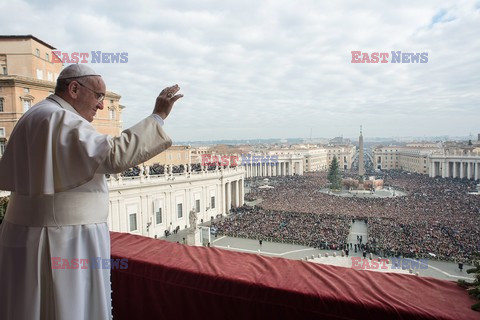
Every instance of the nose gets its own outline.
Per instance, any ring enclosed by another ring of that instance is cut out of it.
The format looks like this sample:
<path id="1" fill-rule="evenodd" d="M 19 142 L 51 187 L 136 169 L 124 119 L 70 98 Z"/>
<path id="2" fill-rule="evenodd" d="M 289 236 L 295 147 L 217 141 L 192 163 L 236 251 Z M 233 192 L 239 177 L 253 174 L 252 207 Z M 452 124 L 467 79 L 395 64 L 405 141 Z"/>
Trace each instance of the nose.
<path id="1" fill-rule="evenodd" d="M 97 106 L 98 109 L 103 110 L 104 108 L 104 102 L 102 101 L 98 103 Z"/>

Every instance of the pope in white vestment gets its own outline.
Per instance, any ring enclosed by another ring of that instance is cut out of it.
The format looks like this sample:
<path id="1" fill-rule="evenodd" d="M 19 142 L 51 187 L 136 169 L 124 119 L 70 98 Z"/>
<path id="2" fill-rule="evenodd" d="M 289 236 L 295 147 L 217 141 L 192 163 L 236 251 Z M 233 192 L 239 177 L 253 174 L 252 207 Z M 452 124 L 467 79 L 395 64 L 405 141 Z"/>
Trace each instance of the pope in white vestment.
<path id="1" fill-rule="evenodd" d="M 104 93 L 98 92 L 87 86 L 89 76 L 100 77 L 91 69 L 83 65 L 76 65 L 65 68 L 58 78 L 67 80 L 69 93 L 75 107 L 58 95 L 52 95 L 26 112 L 14 128 L 0 163 L 0 190 L 10 190 L 11 194 L 5 218 L 0 226 L 0 320 L 45 319 L 111 319 L 110 252 L 110 240 L 107 222 L 108 210 L 108 190 L 105 173 L 117 173 L 147 160 L 171 146 L 172 142 L 162 129 L 163 119 L 158 113 L 154 113 L 136 125 L 126 130 L 118 138 L 98 133 L 90 123 L 92 110 L 102 109 Z M 172 105 L 182 95 L 175 95 L 179 88 L 175 86 L 164 89 L 157 100 L 168 104 L 166 115 L 170 112 Z M 94 98 L 99 104 L 92 109 L 87 102 Z"/>

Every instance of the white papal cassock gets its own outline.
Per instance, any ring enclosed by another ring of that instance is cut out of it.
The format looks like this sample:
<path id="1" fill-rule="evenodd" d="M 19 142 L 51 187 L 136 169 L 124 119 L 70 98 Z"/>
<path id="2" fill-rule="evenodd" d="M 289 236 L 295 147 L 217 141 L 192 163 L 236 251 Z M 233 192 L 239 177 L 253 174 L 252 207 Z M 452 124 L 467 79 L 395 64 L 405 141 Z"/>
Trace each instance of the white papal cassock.
<path id="1" fill-rule="evenodd" d="M 145 161 L 171 146 L 171 140 L 163 131 L 161 118 L 151 115 L 133 127 L 124 131 L 118 138 L 99 133 L 66 102 L 55 94 L 26 111 L 15 127 L 0 163 L 0 190 L 8 190 L 12 192 L 6 215 L 0 228 L 0 319 L 6 320 L 39 319 L 111 319 L 110 269 L 108 265 L 92 264 L 92 259 L 110 259 L 110 241 L 107 223 L 108 209 L 108 190 L 104 173 L 119 172 Z M 70 270 L 65 263 L 63 259 L 68 259 Z"/>

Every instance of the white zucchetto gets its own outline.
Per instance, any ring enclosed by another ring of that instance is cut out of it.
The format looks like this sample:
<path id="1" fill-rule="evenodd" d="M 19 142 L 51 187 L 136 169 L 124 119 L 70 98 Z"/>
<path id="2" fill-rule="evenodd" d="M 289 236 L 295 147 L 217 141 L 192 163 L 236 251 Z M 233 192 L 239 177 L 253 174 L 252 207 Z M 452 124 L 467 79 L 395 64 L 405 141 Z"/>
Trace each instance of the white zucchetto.
<path id="1" fill-rule="evenodd" d="M 58 79 L 63 79 L 76 78 L 90 76 L 101 76 L 95 72 L 92 68 L 84 64 L 72 64 L 63 69 L 58 77 Z"/>

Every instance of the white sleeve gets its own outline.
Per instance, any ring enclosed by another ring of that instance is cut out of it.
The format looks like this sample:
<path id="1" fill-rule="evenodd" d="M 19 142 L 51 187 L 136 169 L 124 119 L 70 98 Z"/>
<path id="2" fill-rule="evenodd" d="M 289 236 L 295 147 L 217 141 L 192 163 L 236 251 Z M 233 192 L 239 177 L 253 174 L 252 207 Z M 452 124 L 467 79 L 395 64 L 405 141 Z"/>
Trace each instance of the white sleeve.
<path id="1" fill-rule="evenodd" d="M 163 130 L 161 125 L 153 114 L 134 126 L 122 132 L 120 136 L 109 139 L 110 149 L 97 171 L 97 173 L 119 173 L 133 166 L 137 165 L 146 161 L 158 154 L 167 149 L 172 145 L 172 141 Z"/>
<path id="2" fill-rule="evenodd" d="M 152 114 L 153 117 L 159 122 L 162 127 L 163 127 L 164 123 L 164 119 L 160 116 L 157 114 Z"/>

